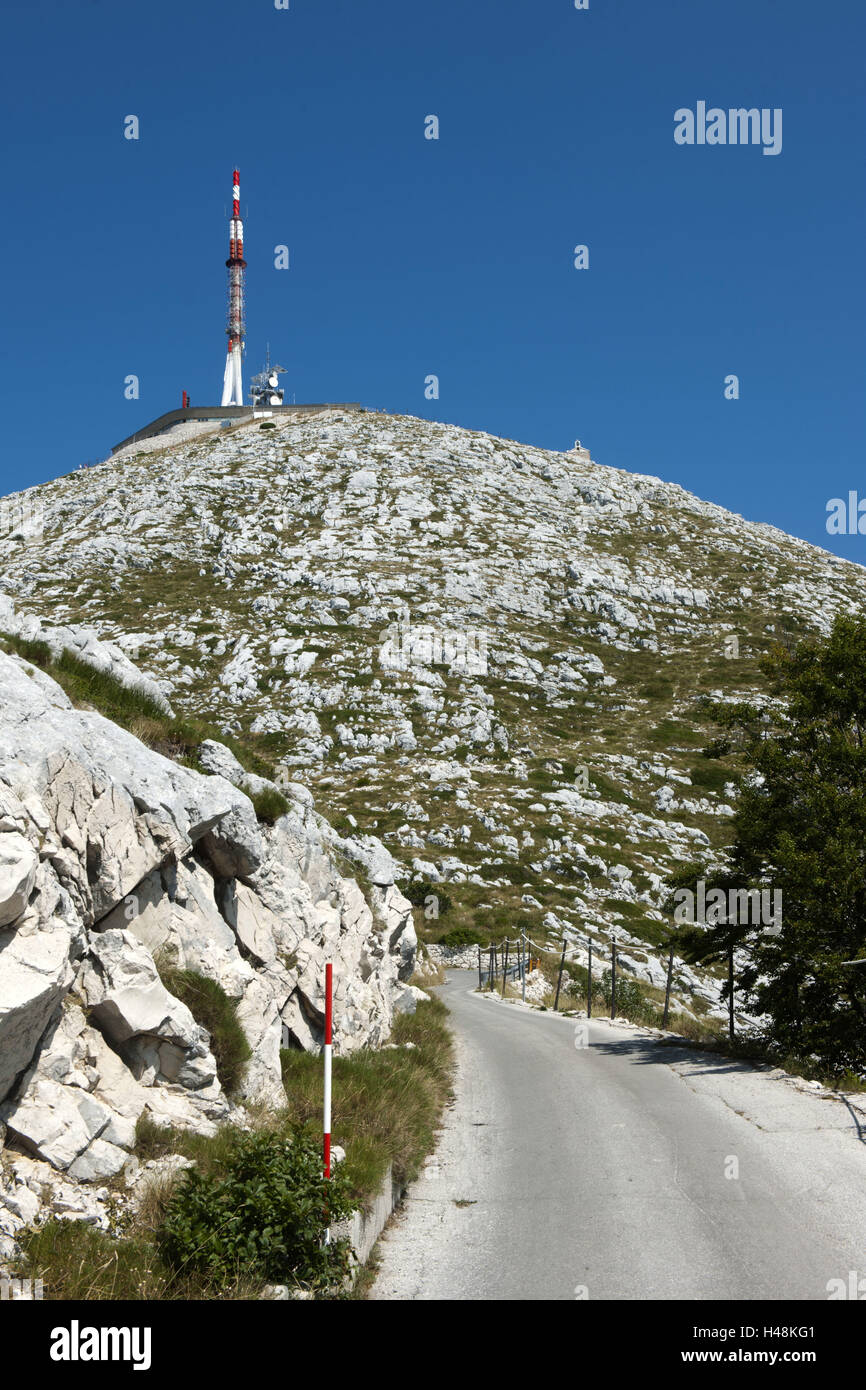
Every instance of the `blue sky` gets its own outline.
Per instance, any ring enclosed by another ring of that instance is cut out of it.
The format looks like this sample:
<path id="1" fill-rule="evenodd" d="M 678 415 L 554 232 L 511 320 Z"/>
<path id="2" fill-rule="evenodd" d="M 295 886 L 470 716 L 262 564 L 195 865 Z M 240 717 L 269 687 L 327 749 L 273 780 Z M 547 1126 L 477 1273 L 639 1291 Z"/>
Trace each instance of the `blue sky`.
<path id="1" fill-rule="evenodd" d="M 194 403 L 218 403 L 224 362 L 225 263 L 232 166 L 239 165 L 247 235 L 247 377 L 261 365 L 266 343 L 287 368 L 288 400 L 343 400 L 448 421 L 555 449 L 581 438 L 601 463 L 659 475 L 735 510 L 866 563 L 866 536 L 827 536 L 826 501 L 865 488 L 866 356 L 865 5 L 854 0 L 592 0 L 584 12 L 565 0 L 294 0 L 285 12 L 268 0 L 150 0 L 145 4 L 3 0 L 6 254 L 1 491 L 17 490 L 105 456 L 114 443 L 190 394 Z M 703 100 L 714 106 L 783 109 L 783 152 L 765 157 L 760 147 L 675 145 L 674 112 Z M 291 270 L 274 269 L 274 246 L 290 246 Z M 122 138 L 126 115 L 140 117 L 140 140 Z M 124 378 L 140 377 L 140 400 L 124 400 Z M 589 269 L 573 269 L 575 245 L 589 246 Z M 427 115 L 439 116 L 440 140 L 424 140 Z M 440 377 L 440 400 L 424 399 L 427 375 Z M 727 375 L 739 376 L 740 400 L 724 399 Z"/>

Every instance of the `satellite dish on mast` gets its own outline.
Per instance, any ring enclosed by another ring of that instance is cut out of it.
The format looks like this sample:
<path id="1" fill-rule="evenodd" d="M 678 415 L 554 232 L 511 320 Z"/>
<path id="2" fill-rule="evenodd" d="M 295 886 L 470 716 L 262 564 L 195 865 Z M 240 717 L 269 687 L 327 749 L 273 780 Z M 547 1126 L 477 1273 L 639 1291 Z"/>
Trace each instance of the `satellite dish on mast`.
<path id="1" fill-rule="evenodd" d="M 281 365 L 270 365 L 269 343 L 268 345 L 265 368 L 251 380 L 251 397 L 254 408 L 259 408 L 283 405 L 284 391 L 279 388 L 278 376 L 286 371 Z"/>

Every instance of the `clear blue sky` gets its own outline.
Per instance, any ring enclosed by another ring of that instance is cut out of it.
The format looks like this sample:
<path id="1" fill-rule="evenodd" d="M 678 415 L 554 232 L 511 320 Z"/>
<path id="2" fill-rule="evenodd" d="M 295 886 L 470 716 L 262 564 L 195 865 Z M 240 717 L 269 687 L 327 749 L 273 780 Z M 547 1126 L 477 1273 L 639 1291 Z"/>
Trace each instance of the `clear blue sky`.
<path id="1" fill-rule="evenodd" d="M 555 449 L 581 437 L 600 463 L 659 474 L 724 505 L 866 562 L 866 537 L 828 537 L 824 504 L 854 488 L 865 497 L 866 245 L 866 6 L 858 0 L 593 0 L 584 12 L 568 0 L 295 0 L 282 12 L 269 0 L 157 0 L 125 5 L 102 0 L 4 0 L 2 8 L 6 263 L 0 492 L 69 472 L 175 404 L 186 387 L 195 403 L 218 403 L 225 355 L 224 286 L 231 167 L 240 166 L 246 226 L 248 321 L 246 377 L 259 368 L 268 339 L 297 401 L 342 400 L 459 423 Z M 753 147 L 676 146 L 673 112 L 703 100 L 720 107 L 783 108 L 783 150 L 774 158 Z M 139 401 L 124 400 L 124 377 L 133 372 L 142 382 Z M 274 269 L 274 246 L 290 246 L 291 270 Z M 123 139 L 125 115 L 140 117 L 140 140 Z M 589 270 L 573 269 L 573 247 L 589 245 Z M 440 400 L 424 400 L 427 374 L 440 376 Z M 739 375 L 741 399 L 724 400 L 727 374 Z M 424 140 L 426 115 L 440 117 L 440 140 Z"/>

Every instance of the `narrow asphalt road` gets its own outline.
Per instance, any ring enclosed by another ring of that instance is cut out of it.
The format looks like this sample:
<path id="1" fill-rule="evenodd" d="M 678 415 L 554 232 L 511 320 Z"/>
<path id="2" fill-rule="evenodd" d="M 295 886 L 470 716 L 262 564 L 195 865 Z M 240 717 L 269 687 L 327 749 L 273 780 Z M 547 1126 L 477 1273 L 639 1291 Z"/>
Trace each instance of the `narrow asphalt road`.
<path id="1" fill-rule="evenodd" d="M 370 1297 L 377 1300 L 768 1299 L 827 1300 L 829 1280 L 866 1276 L 866 1133 L 863 1116 L 836 1100 L 810 1094 L 767 1072 L 729 1059 L 659 1045 L 643 1032 L 596 1019 L 588 1024 L 588 1045 L 580 1045 L 575 1021 L 473 995 L 473 975 L 455 970 L 438 992 L 451 1010 L 459 1057 L 455 1104 L 449 1111 L 439 1147 L 380 1243 L 381 1266 Z"/>

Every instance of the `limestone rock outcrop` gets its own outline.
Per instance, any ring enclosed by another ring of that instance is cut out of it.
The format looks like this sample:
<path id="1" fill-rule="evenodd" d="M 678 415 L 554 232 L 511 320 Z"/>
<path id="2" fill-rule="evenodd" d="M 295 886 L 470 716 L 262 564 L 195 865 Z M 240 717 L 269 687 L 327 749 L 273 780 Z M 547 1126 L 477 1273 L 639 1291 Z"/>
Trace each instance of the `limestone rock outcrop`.
<path id="1" fill-rule="evenodd" d="M 240 767 L 227 748 L 211 740 L 205 756 L 215 771 L 207 776 L 162 756 L 93 710 L 79 710 L 45 672 L 17 656 L 0 652 L 0 1135 L 7 1153 L 57 1176 L 53 1184 L 104 1182 L 129 1163 L 139 1117 L 208 1133 L 245 1103 L 285 1104 L 279 1057 L 282 1046 L 319 1049 L 324 1027 L 324 963 L 334 962 L 336 1045 L 345 1052 L 387 1039 L 416 947 L 409 905 L 394 885 L 371 889 L 369 902 L 356 881 L 341 874 L 333 855 L 334 834 L 303 787 L 285 789 L 290 810 L 272 828 L 259 824 L 246 792 L 231 782 Z M 169 989 L 176 968 L 214 980 L 235 1004 L 252 1053 L 237 1095 L 225 1095 L 208 1031 Z M 12 1196 L 0 1222 L 0 1255 L 30 1212 L 31 1198 Z"/>

